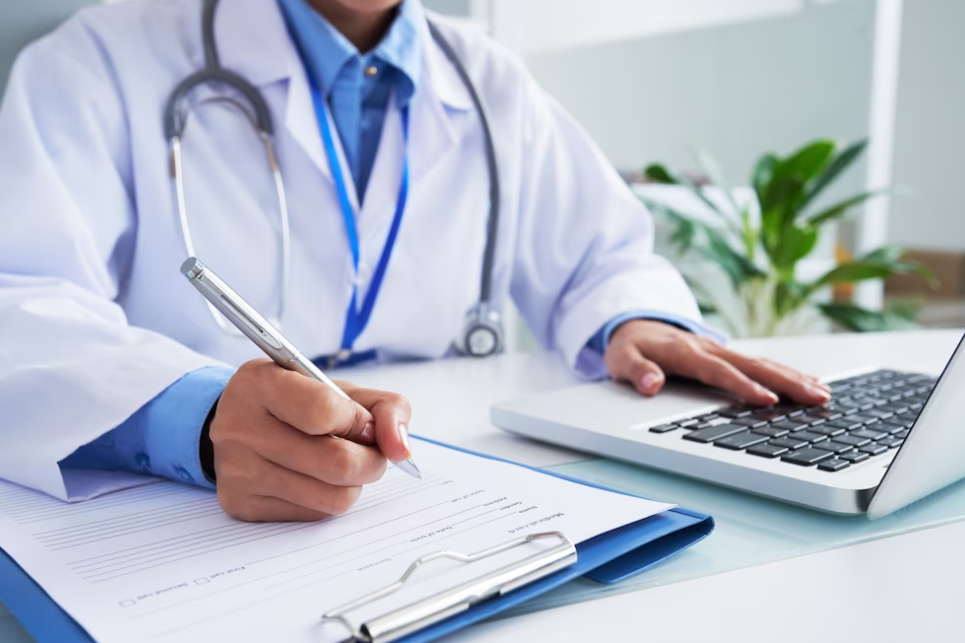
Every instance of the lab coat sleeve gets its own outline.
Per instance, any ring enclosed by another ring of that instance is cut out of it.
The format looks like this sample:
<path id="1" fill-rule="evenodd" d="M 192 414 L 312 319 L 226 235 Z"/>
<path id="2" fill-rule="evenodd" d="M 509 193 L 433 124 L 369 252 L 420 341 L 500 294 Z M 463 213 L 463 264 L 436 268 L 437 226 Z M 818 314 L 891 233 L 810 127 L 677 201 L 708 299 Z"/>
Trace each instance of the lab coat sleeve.
<path id="1" fill-rule="evenodd" d="M 525 75 L 519 95 L 520 107 L 526 115 L 520 140 L 523 176 L 520 192 L 517 257 L 511 284 L 512 296 L 537 340 L 546 348 L 556 348 L 580 374 L 595 378 L 607 375 L 601 354 L 587 347 L 588 341 L 612 320 L 635 311 L 645 311 L 649 317 L 676 319 L 686 327 L 703 328 L 697 303 L 680 274 L 668 261 L 653 252 L 654 224 L 649 212 L 625 184 L 595 144 L 565 110 Z"/>
<path id="2" fill-rule="evenodd" d="M 187 374 L 139 409 L 121 425 L 89 444 L 83 446 L 60 463 L 63 470 L 113 470 L 142 472 L 209 488 L 215 486 L 208 480 L 200 461 L 199 447 L 202 429 L 212 408 L 219 398 L 235 369 L 208 367 Z"/>
<path id="3" fill-rule="evenodd" d="M 58 463 L 77 449 L 113 429 L 186 373 L 218 363 L 158 334 L 129 325 L 117 299 L 123 296 L 124 276 L 130 264 L 136 221 L 133 205 L 125 114 L 111 80 L 111 70 L 92 38 L 85 37 L 80 26 L 67 24 L 55 39 L 40 40 L 22 53 L 13 69 L 0 111 L 0 322 L 0 477 L 66 500 L 84 498 L 138 483 L 143 477 L 123 473 L 94 476 L 63 473 Z"/>

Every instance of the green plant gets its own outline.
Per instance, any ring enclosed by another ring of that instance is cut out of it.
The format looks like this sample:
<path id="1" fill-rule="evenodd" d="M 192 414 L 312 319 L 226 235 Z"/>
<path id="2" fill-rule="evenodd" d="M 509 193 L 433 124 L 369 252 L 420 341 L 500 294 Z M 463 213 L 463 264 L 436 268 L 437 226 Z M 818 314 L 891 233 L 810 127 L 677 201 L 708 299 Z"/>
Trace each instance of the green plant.
<path id="1" fill-rule="evenodd" d="M 792 331 L 793 320 L 802 318 L 804 313 L 817 313 L 849 330 L 864 331 L 914 327 L 915 312 L 906 307 L 898 310 L 872 311 L 849 302 L 829 300 L 827 289 L 869 280 L 881 280 L 895 274 L 917 273 L 932 279 L 922 265 L 905 259 L 902 249 L 881 248 L 855 259 L 844 261 L 814 280 L 802 280 L 798 274 L 799 263 L 814 251 L 822 231 L 880 192 L 864 192 L 818 210 L 813 207 L 818 197 L 864 152 L 867 143 L 864 139 L 840 149 L 835 141 L 821 139 L 810 142 L 783 159 L 768 152 L 755 165 L 750 183 L 754 195 L 743 205 L 723 180 L 714 160 L 705 153 L 698 153 L 697 160 L 710 185 L 698 185 L 695 181 L 660 164 L 649 165 L 644 172 L 648 181 L 679 186 L 692 192 L 713 213 L 710 220 L 679 211 L 650 197 L 643 200 L 672 226 L 671 244 L 680 255 L 691 250 L 708 259 L 726 274 L 732 292 L 718 293 L 695 279 L 688 279 L 704 311 L 717 313 L 734 335 L 763 336 Z"/>

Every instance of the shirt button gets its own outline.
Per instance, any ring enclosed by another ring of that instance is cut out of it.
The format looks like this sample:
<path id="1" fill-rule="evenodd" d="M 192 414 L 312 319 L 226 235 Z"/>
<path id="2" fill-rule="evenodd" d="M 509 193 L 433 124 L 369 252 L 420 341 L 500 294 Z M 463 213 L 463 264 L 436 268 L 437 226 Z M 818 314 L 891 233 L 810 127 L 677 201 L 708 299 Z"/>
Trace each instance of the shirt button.
<path id="1" fill-rule="evenodd" d="M 373 65 L 371 65 L 365 68 L 365 75 L 369 77 L 375 76 L 378 72 L 378 68 Z"/>

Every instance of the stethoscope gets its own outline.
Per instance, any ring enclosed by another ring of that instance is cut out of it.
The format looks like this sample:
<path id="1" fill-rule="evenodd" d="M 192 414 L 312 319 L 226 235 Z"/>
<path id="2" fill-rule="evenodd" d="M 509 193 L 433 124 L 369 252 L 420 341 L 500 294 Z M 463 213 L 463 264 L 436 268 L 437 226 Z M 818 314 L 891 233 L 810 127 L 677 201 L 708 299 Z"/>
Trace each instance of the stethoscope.
<path id="1" fill-rule="evenodd" d="M 272 138 L 274 134 L 273 122 L 267 103 L 259 90 L 241 76 L 222 67 L 214 35 L 214 19 L 219 0 L 204 0 L 202 12 L 202 33 L 205 67 L 179 82 L 167 101 L 164 117 L 165 135 L 169 142 L 172 186 L 178 211 L 180 229 L 187 256 L 197 256 L 186 209 L 181 144 L 187 121 L 187 112 L 184 102 L 189 94 L 202 84 L 217 83 L 237 91 L 240 97 L 218 96 L 203 101 L 227 103 L 241 111 L 255 130 L 263 144 L 276 193 L 279 214 L 281 250 L 278 271 L 278 306 L 272 321 L 278 325 L 284 313 L 289 287 L 290 259 L 290 238 L 289 215 L 286 192 Z M 466 315 L 461 333 L 457 337 L 453 347 L 458 353 L 476 357 L 485 357 L 499 352 L 503 349 L 504 332 L 500 313 L 490 306 L 491 288 L 500 210 L 500 187 L 495 148 L 486 107 L 455 52 L 430 20 L 428 26 L 431 36 L 453 65 L 461 81 L 468 91 L 482 124 L 489 182 L 489 207 L 479 299 Z M 209 311 L 221 329 L 230 336 L 237 334 L 234 327 L 210 304 Z M 352 351 L 343 346 L 335 363 L 347 361 Z M 333 172 L 339 172 L 337 159 L 330 155 Z"/>

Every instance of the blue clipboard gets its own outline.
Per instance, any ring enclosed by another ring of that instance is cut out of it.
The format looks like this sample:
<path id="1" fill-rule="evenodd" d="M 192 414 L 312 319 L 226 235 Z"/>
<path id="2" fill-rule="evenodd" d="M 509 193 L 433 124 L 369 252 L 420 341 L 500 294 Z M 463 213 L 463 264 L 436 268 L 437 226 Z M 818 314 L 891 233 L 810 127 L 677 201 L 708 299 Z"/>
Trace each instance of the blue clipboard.
<path id="1" fill-rule="evenodd" d="M 708 515 L 678 507 L 577 544 L 578 560 L 574 565 L 507 594 L 491 599 L 447 620 L 424 629 L 403 639 L 407 643 L 423 643 L 434 640 L 509 609 L 578 577 L 586 577 L 607 585 L 638 574 L 707 537 L 714 530 L 714 519 Z M 94 639 L 63 610 L 12 558 L 0 549 L 0 599 L 38 643 L 94 643 Z M 525 467 L 541 473 L 610 492 L 631 495 L 564 475 L 494 457 L 423 438 L 418 439 L 480 457 Z"/>

